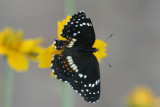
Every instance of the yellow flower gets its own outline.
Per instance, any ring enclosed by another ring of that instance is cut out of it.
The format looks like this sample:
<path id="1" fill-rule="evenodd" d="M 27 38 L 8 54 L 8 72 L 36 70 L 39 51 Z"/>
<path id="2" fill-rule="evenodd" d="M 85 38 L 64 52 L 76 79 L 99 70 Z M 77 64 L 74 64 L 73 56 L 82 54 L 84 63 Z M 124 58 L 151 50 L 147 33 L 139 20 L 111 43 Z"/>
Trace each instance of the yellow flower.
<path id="1" fill-rule="evenodd" d="M 40 53 L 38 57 L 37 57 L 39 61 L 39 67 L 42 68 L 47 68 L 51 66 L 51 63 L 53 55 L 55 55 L 60 53 L 63 51 L 56 50 L 54 46 L 54 44 L 50 46 Z"/>
<path id="2" fill-rule="evenodd" d="M 15 70 L 18 72 L 21 72 L 28 69 L 28 64 L 27 57 L 32 58 L 30 59 L 36 60 L 37 55 L 42 52 L 43 48 L 40 46 L 39 45 L 42 41 L 42 39 L 41 38 L 33 39 L 23 40 L 23 31 L 21 30 L 15 31 L 15 30 L 8 27 L 7 26 L 4 30 L 0 31 L 0 55 L 2 55 L 6 56 L 7 61 L 10 66 Z"/>
<path id="3" fill-rule="evenodd" d="M 99 63 L 101 59 L 107 56 L 107 52 L 106 54 L 107 48 L 106 50 L 107 45 L 104 41 L 96 39 L 94 44 L 93 47 L 94 47 L 99 50 L 97 51 L 94 53 L 93 53 L 96 57 Z"/>
<path id="4" fill-rule="evenodd" d="M 160 107 L 159 104 L 159 99 L 155 97 L 155 96 L 150 89 L 144 86 L 138 86 L 140 87 L 136 87 L 133 91 L 131 91 L 127 97 L 127 101 L 128 107 Z"/>
<path id="5" fill-rule="evenodd" d="M 66 40 L 66 38 L 64 38 L 59 34 L 61 33 L 63 28 L 65 24 L 68 24 L 66 23 L 70 20 L 71 16 L 67 16 L 67 18 L 62 20 L 62 22 L 58 21 L 58 28 L 57 35 L 60 40 Z"/>
<path id="6" fill-rule="evenodd" d="M 38 57 L 39 63 L 39 67 L 44 68 L 50 67 L 51 65 L 52 56 L 58 54 L 62 52 L 63 50 L 60 51 L 55 49 L 54 46 L 54 44 L 52 44 L 52 45 L 44 50 Z M 96 56 L 96 57 L 98 61 L 99 63 L 100 61 L 100 59 L 105 58 L 103 57 L 107 56 L 106 50 L 107 44 L 103 41 L 99 40 L 95 40 L 95 42 L 93 46 L 95 48 L 99 50 L 93 54 Z M 66 40 L 66 38 L 64 38 L 59 34 L 61 33 L 63 28 L 66 23 L 70 20 L 71 16 L 67 16 L 67 18 L 62 20 L 61 23 L 59 20 L 58 23 L 58 28 L 57 35 L 60 40 Z M 52 78 L 54 75 L 52 72 L 51 74 Z"/>

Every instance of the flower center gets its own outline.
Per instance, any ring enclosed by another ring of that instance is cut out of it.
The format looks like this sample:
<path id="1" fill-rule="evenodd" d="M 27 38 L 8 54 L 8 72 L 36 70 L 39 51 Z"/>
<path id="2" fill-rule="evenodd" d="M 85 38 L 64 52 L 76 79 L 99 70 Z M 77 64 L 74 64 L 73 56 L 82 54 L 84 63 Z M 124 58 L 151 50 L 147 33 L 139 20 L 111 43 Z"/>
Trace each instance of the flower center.
<path id="1" fill-rule="evenodd" d="M 6 35 L 2 44 L 2 45 L 8 49 L 17 51 L 17 49 L 18 51 L 21 45 L 21 41 L 22 41 L 21 37 L 17 36 L 10 35 Z"/>

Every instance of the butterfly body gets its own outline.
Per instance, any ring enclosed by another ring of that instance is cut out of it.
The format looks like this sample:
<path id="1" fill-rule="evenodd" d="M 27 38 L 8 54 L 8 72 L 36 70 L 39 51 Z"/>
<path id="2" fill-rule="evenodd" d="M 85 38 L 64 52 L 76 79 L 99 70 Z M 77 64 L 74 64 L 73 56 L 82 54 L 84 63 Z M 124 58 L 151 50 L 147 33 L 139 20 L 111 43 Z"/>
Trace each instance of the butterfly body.
<path id="1" fill-rule="evenodd" d="M 62 37 L 66 38 L 66 40 L 55 40 L 54 44 L 56 49 L 59 50 L 63 50 L 63 52 L 57 55 L 54 55 L 51 63 L 51 67 L 53 72 L 57 79 L 61 80 L 61 81 L 70 83 L 71 87 L 83 97 L 85 101 L 93 103 L 97 102 L 100 97 L 100 73 L 99 66 L 98 62 L 96 58 L 93 54 L 95 52 L 99 50 L 93 47 L 92 47 L 95 41 L 95 35 L 93 27 L 90 19 L 86 17 L 85 13 L 81 11 L 72 16 L 70 20 L 64 27 L 61 34 Z"/>
<path id="2" fill-rule="evenodd" d="M 67 49 L 63 52 L 67 53 L 65 54 L 76 53 L 74 54 L 78 53 L 85 54 L 89 53 L 93 53 L 97 51 L 98 49 L 90 47 L 86 48 L 75 48 Z"/>

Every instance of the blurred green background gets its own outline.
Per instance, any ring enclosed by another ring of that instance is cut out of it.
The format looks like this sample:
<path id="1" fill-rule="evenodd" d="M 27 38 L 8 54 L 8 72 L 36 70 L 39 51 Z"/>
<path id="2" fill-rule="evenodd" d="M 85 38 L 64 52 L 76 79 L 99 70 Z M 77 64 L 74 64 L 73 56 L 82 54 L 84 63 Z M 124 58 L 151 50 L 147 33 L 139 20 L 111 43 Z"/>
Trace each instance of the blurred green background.
<path id="1" fill-rule="evenodd" d="M 145 85 L 151 88 L 156 96 L 160 96 L 160 87 L 159 83 L 160 79 L 160 13 L 160 0 L 74 0 L 74 10 L 70 6 L 71 11 L 78 12 L 76 11 L 84 10 L 87 16 L 91 18 L 95 31 L 97 39 L 105 40 L 112 32 L 114 36 L 108 41 L 108 55 L 106 59 L 109 61 L 112 66 L 111 73 L 105 61 L 100 62 L 101 84 L 101 97 L 98 103 L 92 104 L 85 102 L 77 93 L 72 90 L 75 97 L 74 102 L 75 107 L 124 107 L 126 104 L 125 100 L 128 92 L 138 85 Z M 24 30 L 24 38 L 35 38 L 40 36 L 44 38 L 43 46 L 47 47 L 52 44 L 53 40 L 57 38 L 57 21 L 66 18 L 66 4 L 68 5 L 65 0 L 0 0 L 0 30 L 7 26 L 17 29 L 20 28 Z M 37 67 L 38 63 L 30 62 L 29 72 L 19 73 L 14 72 L 14 77 L 13 100 L 12 107 L 61 107 L 61 86 L 60 81 L 54 79 L 50 77 L 50 73 L 51 69 L 41 69 Z M 6 70 L 7 66 L 6 62 L 1 55 L 0 57 L 0 107 L 3 107 L 4 97 L 4 89 L 6 81 Z"/>

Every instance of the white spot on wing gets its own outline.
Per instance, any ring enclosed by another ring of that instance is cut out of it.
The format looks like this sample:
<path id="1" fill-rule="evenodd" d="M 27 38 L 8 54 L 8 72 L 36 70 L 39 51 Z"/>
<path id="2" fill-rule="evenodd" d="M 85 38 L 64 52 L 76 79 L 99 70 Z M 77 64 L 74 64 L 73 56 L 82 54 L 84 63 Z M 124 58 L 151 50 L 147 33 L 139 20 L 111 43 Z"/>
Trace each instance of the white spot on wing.
<path id="1" fill-rule="evenodd" d="M 71 59 L 72 57 L 71 56 L 67 56 L 67 59 Z"/>
<path id="2" fill-rule="evenodd" d="M 75 67 L 75 64 L 73 64 L 72 63 L 71 68 Z"/>
<path id="3" fill-rule="evenodd" d="M 77 40 L 73 38 L 72 41 L 76 42 L 75 41 Z"/>
<path id="4" fill-rule="evenodd" d="M 54 41 L 54 44 L 56 44 L 56 41 Z"/>
<path id="5" fill-rule="evenodd" d="M 75 70 L 77 69 L 77 66 L 76 66 L 72 69 Z"/>
<path id="6" fill-rule="evenodd" d="M 74 80 L 75 83 L 78 83 L 78 81 Z"/>
<path id="7" fill-rule="evenodd" d="M 87 75 L 84 75 L 84 78 L 87 78 Z"/>
<path id="8" fill-rule="evenodd" d="M 87 92 L 90 90 L 86 89 Z"/>
<path id="9" fill-rule="evenodd" d="M 86 25 L 86 23 L 83 23 L 83 25 Z"/>
<path id="10" fill-rule="evenodd" d="M 96 86 L 94 85 L 96 84 L 92 84 L 92 87 Z"/>
<path id="11" fill-rule="evenodd" d="M 78 69 L 74 70 L 77 72 L 78 72 Z"/>
<path id="12" fill-rule="evenodd" d="M 82 76 L 83 78 L 83 74 L 79 74 L 80 79 Z"/>
<path id="13" fill-rule="evenodd" d="M 73 36 L 76 36 L 77 34 L 78 33 L 73 33 Z"/>
<path id="14" fill-rule="evenodd" d="M 51 63 L 51 66 L 53 66 L 53 63 Z"/>
<path id="15" fill-rule="evenodd" d="M 69 43 L 74 44 L 74 42 L 72 41 Z"/>
<path id="16" fill-rule="evenodd" d="M 68 62 L 73 62 L 73 60 L 71 59 L 69 59 Z"/>
<path id="17" fill-rule="evenodd" d="M 73 63 L 74 62 L 70 62 L 69 65 L 72 65 Z"/>
<path id="18" fill-rule="evenodd" d="M 54 72 L 54 69 L 52 69 L 52 72 Z"/>

